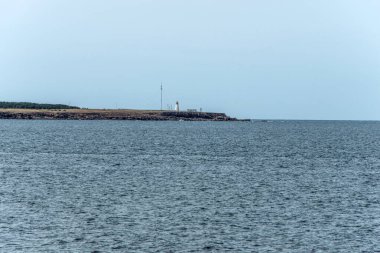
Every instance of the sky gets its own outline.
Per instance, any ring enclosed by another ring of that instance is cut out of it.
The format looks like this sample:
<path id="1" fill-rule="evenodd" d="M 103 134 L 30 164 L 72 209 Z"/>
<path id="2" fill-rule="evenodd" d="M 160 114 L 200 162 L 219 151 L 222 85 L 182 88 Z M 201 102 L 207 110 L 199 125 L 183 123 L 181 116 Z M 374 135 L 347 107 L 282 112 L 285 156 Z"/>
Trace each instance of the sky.
<path id="1" fill-rule="evenodd" d="M 225 112 L 231 116 L 243 118 L 276 119 L 380 120 L 380 0 L 320 0 L 316 1 L 294 0 L 58 0 L 0 0 L 0 101 L 21 101 L 70 104 L 90 108 L 115 108 L 160 109 L 160 83 L 163 82 L 164 108 L 178 100 L 182 109 L 202 108 L 206 111 Z"/>

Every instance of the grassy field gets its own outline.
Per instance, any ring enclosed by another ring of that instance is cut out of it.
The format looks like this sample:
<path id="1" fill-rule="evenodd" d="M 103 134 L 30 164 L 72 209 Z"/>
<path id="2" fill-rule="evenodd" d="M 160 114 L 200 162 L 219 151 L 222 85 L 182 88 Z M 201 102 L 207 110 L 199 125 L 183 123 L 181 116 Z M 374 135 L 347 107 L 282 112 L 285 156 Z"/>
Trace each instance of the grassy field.
<path id="1" fill-rule="evenodd" d="M 37 113 L 44 112 L 55 113 L 59 114 L 60 113 L 104 113 L 123 114 L 159 114 L 162 112 L 158 110 L 148 110 L 126 109 L 36 109 L 14 108 L 0 108 L 0 112 L 24 113 Z"/>
<path id="2" fill-rule="evenodd" d="M 139 117 L 137 118 L 146 117 L 160 117 L 160 111 L 146 110 L 136 110 L 122 109 L 118 110 L 106 109 L 4 109 L 0 108 L 0 113 L 21 118 L 50 118 L 87 119 L 97 118 L 102 119 L 124 118 L 128 118 Z"/>

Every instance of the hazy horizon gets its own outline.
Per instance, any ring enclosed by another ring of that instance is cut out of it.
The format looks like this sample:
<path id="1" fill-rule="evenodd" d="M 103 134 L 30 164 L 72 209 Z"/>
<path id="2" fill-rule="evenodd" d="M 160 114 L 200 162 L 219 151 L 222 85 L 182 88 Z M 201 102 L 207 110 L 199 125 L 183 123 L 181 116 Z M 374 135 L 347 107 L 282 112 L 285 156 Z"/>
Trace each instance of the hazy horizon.
<path id="1" fill-rule="evenodd" d="M 202 108 L 206 111 L 224 112 L 232 117 L 265 119 L 356 120 L 380 120 L 380 29 L 379 2 L 374 0 L 344 0 L 310 2 L 295 0 L 284 2 L 271 0 L 265 1 L 239 0 L 196 0 L 192 1 L 174 0 L 105 1 L 95 0 L 72 1 L 24 0 L 0 1 L 0 101 L 68 104 L 81 107 L 96 108 L 160 109 L 160 83 L 164 86 L 164 106 L 180 101 L 181 108 Z"/>

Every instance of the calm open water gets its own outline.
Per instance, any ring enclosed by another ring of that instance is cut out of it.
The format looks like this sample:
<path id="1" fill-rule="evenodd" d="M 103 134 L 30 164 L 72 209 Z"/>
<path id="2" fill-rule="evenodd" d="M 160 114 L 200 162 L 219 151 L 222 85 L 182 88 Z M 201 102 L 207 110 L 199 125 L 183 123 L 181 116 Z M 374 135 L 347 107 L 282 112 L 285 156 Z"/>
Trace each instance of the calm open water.
<path id="1" fill-rule="evenodd" d="M 344 122 L 282 121 L 245 123 L 241 122 L 145 122 L 123 121 L 34 121 L 0 120 L 0 252 L 380 252 L 380 122 Z"/>

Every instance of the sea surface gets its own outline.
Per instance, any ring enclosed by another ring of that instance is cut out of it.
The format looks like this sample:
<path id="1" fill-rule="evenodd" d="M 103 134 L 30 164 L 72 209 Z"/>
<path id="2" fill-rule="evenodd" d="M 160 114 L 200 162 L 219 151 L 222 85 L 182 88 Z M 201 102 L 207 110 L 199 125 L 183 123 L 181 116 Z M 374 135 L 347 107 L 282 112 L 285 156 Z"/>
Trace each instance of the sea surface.
<path id="1" fill-rule="evenodd" d="M 127 121 L 42 121 L 0 120 L 0 252 L 314 252 L 380 252 L 380 122 L 289 121 L 249 122 L 149 122 Z"/>

